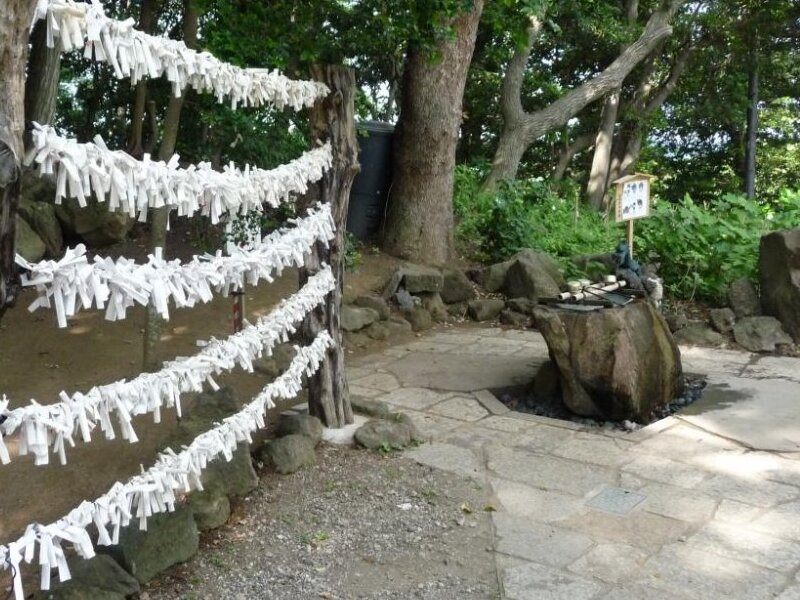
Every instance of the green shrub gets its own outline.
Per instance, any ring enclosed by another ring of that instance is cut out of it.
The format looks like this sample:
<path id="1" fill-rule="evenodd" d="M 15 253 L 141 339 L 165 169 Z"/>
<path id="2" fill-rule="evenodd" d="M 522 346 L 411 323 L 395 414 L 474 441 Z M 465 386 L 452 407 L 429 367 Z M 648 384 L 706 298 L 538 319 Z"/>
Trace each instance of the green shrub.
<path id="1" fill-rule="evenodd" d="M 736 195 L 727 195 L 713 202 L 701 205 L 687 197 L 677 205 L 656 200 L 651 217 L 636 222 L 635 255 L 638 260 L 656 264 L 671 296 L 686 299 L 695 298 L 716 301 L 724 299 L 728 284 L 735 279 L 756 277 L 760 236 L 769 231 L 800 226 L 800 191 L 783 190 L 776 202 L 764 204 Z M 479 168 L 460 166 L 456 171 L 455 215 L 457 220 L 456 237 L 460 248 L 469 257 L 482 262 L 497 262 L 507 258 L 522 248 L 532 248 L 548 253 L 560 262 L 569 276 L 578 275 L 570 257 L 611 252 L 626 235 L 624 226 L 606 220 L 596 212 L 581 205 L 577 189 L 569 183 L 556 188 L 542 180 L 522 180 L 502 185 L 496 193 L 484 193 L 479 190 L 483 174 Z"/>

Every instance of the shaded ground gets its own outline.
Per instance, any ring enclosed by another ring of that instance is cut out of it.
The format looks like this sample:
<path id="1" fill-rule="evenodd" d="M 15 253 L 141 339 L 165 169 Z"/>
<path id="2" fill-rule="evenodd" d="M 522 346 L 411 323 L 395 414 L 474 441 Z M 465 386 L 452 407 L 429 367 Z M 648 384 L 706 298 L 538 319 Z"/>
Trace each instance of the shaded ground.
<path id="1" fill-rule="evenodd" d="M 497 578 L 490 552 L 493 544 L 486 485 L 425 467 L 398 457 L 325 445 L 318 453 L 318 464 L 291 476 L 263 475 L 260 488 L 239 505 L 229 525 L 204 537 L 198 557 L 151 584 L 145 593 L 150 600 L 273 599 L 316 598 L 330 599 L 499 599 Z"/>
<path id="2" fill-rule="evenodd" d="M 27 404 L 31 398 L 42 404 L 55 403 L 61 390 L 71 393 L 136 375 L 140 372 L 144 310 L 139 307 L 130 311 L 128 319 L 118 322 L 106 322 L 101 311 L 85 311 L 72 320 L 68 329 L 58 329 L 53 311 L 43 309 L 31 314 L 25 309 L 35 299 L 32 291 L 25 291 L 16 307 L 7 313 L 0 324 L 0 397 L 5 393 L 11 401 L 11 408 Z M 67 452 L 68 464 L 62 467 L 54 456 L 54 464 L 35 468 L 30 457 L 16 457 L 9 466 L 0 466 L 0 539 L 4 542 L 18 537 L 29 522 L 49 523 L 83 501 L 93 499 L 108 490 L 116 480 L 126 480 L 143 465 L 148 466 L 173 433 L 175 425 L 174 411 L 166 410 L 161 425 L 153 425 L 149 417 L 139 417 L 135 429 L 141 441 L 132 445 L 122 440 L 107 442 L 98 430 L 91 444 L 79 443 Z M 213 302 L 191 309 L 173 310 L 163 332 L 161 358 L 165 360 L 197 353 L 196 340 L 228 336 L 232 332 L 230 299 L 218 297 Z M 278 302 L 298 289 L 296 272 L 289 270 L 272 284 L 248 290 L 247 316 L 252 320 L 266 313 Z M 381 285 L 395 262 L 389 257 L 365 255 L 363 265 L 357 272 L 346 274 L 345 294 L 353 296 Z M 251 375 L 238 370 L 220 378 L 220 383 L 234 387 L 243 402 L 255 395 L 267 382 L 262 374 Z M 135 238 L 122 245 L 104 250 L 104 255 L 138 257 L 145 256 L 142 239 Z M 172 255 L 184 257 L 193 253 L 189 241 L 175 231 Z M 386 343 L 371 343 L 370 348 L 384 347 Z"/>

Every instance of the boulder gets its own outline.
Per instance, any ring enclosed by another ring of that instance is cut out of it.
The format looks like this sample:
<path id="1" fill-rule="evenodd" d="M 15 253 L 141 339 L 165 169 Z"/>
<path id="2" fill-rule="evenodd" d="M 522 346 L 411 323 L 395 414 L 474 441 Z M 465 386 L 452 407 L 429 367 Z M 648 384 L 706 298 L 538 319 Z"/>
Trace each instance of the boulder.
<path id="1" fill-rule="evenodd" d="M 665 314 L 665 318 L 668 324 L 670 331 L 674 333 L 688 326 L 689 325 L 689 321 L 686 315 L 682 312 L 673 312 Z"/>
<path id="2" fill-rule="evenodd" d="M 767 316 L 754 316 L 740 319 L 734 327 L 734 337 L 737 343 L 751 352 L 774 352 L 777 345 L 792 344 L 792 339 L 783 328 L 780 322 L 776 318 Z"/>
<path id="3" fill-rule="evenodd" d="M 787 231 L 779 231 L 762 237 L 760 245 L 759 272 L 761 291 L 761 302 L 765 313 L 778 319 L 796 343 L 800 343 L 800 227 Z"/>
<path id="4" fill-rule="evenodd" d="M 429 329 L 433 326 L 433 320 L 431 314 L 425 309 L 419 306 L 416 306 L 412 308 L 403 310 L 403 315 L 405 318 L 411 325 L 413 331 L 417 332 Z"/>
<path id="5" fill-rule="evenodd" d="M 471 318 L 478 322 L 496 319 L 505 306 L 505 301 L 498 298 L 485 298 L 474 300 L 468 303 L 468 312 Z"/>
<path id="6" fill-rule="evenodd" d="M 719 347 L 726 343 L 727 339 L 723 336 L 704 324 L 693 324 L 680 329 L 674 334 L 674 338 L 677 343 L 688 346 Z"/>
<path id="7" fill-rule="evenodd" d="M 341 312 L 341 326 L 344 331 L 353 332 L 363 329 L 370 325 L 380 318 L 378 312 L 370 308 L 359 307 L 350 305 L 343 305 Z"/>
<path id="8" fill-rule="evenodd" d="M 46 251 L 46 247 L 44 242 L 24 219 L 17 215 L 16 220 L 15 245 L 17 253 L 30 262 L 39 262 L 45 255 Z"/>
<path id="9" fill-rule="evenodd" d="M 206 531 L 220 527 L 225 524 L 230 517 L 231 513 L 231 507 L 229 498 L 224 492 L 217 488 L 210 488 L 202 491 L 196 491 L 191 494 L 188 499 L 188 503 L 193 513 L 195 522 L 199 531 Z"/>
<path id="10" fill-rule="evenodd" d="M 444 303 L 449 304 L 458 303 L 474 299 L 476 294 L 472 284 L 465 274 L 460 269 L 449 267 L 442 268 L 443 278 L 443 286 L 440 294 Z"/>
<path id="11" fill-rule="evenodd" d="M 121 212 L 109 212 L 106 203 L 99 203 L 93 198 L 88 198 L 86 207 L 81 207 L 76 199 L 65 199 L 61 205 L 55 205 L 55 213 L 65 232 L 80 237 L 88 244 L 92 246 L 101 246 L 113 244 L 124 240 L 135 222 L 132 218 Z"/>
<path id="12" fill-rule="evenodd" d="M 239 411 L 239 405 L 234 391 L 227 386 L 215 391 L 202 393 L 198 395 L 178 425 L 172 444 L 178 446 L 189 443 L 198 435 L 208 430 L 212 425 Z M 242 442 L 234 452 L 231 462 L 226 461 L 222 455 L 209 463 L 202 476 L 205 489 L 215 488 L 230 496 L 242 496 L 257 488 L 259 480 L 252 463 L 249 444 Z"/>
<path id="13" fill-rule="evenodd" d="M 265 446 L 262 452 L 262 457 L 272 465 L 277 472 L 284 475 L 294 473 L 302 468 L 316 463 L 316 457 L 314 449 L 315 444 L 312 439 L 304 435 L 293 434 L 276 439 Z"/>
<path id="14" fill-rule="evenodd" d="M 357 444 L 365 448 L 374 450 L 383 449 L 388 450 L 403 449 L 412 443 L 412 430 L 408 423 L 397 420 L 372 419 L 360 427 L 355 431 L 354 438 Z"/>
<path id="15" fill-rule="evenodd" d="M 558 368 L 563 401 L 566 407 L 578 415 L 613 420 L 645 421 L 657 409 L 671 402 L 682 391 L 683 383 L 680 353 L 662 316 L 649 302 L 640 301 L 619 309 L 595 311 L 588 313 L 537 308 L 534 313 L 537 326 L 545 338 L 552 359 Z"/>
<path id="16" fill-rule="evenodd" d="M 385 324 L 391 335 L 406 333 L 410 333 L 413 331 L 412 324 L 404 318 L 399 316 L 391 316 Z"/>
<path id="17" fill-rule="evenodd" d="M 39 592 L 34 598 L 38 600 L 123 600 L 129 597 L 137 596 L 140 592 L 140 583 L 112 558 L 105 554 L 98 554 L 92 559 L 84 560 L 74 555 L 67 560 L 72 578 L 64 583 L 54 583 L 51 590 L 46 592 Z"/>
<path id="18" fill-rule="evenodd" d="M 390 309 L 386 301 L 378 295 L 362 295 L 355 299 L 354 304 L 359 307 L 372 309 L 377 313 L 380 320 L 387 320 L 390 315 Z"/>
<path id="19" fill-rule="evenodd" d="M 524 250 L 513 257 L 512 263 L 507 272 L 503 289 L 507 296 L 513 298 L 523 297 L 535 300 L 541 297 L 553 297 L 559 294 L 565 282 L 556 262 L 547 255 L 530 250 Z"/>
<path id="20" fill-rule="evenodd" d="M 434 321 L 439 322 L 447 322 L 449 315 L 447 308 L 438 292 L 429 292 L 427 293 L 421 293 L 417 295 L 421 300 L 421 306 L 430 313 Z"/>
<path id="21" fill-rule="evenodd" d="M 561 398 L 560 375 L 559 370 L 554 362 L 548 360 L 539 368 L 534 380 L 532 390 L 533 396 L 540 402 L 548 403 Z"/>
<path id="22" fill-rule="evenodd" d="M 507 272 L 514 262 L 510 260 L 488 266 L 481 271 L 479 278 L 480 283 L 485 290 L 490 293 L 495 293 L 500 291 L 505 284 Z"/>
<path id="23" fill-rule="evenodd" d="M 56 216 L 53 204 L 47 202 L 29 201 L 22 201 L 18 207 L 18 214 L 28 223 L 45 245 L 46 255 L 52 258 L 60 258 L 64 245 L 64 241 L 61 226 Z"/>
<path id="24" fill-rule="evenodd" d="M 406 263 L 396 270 L 385 287 L 383 293 L 383 298 L 391 298 L 401 288 L 413 294 L 424 292 L 440 292 L 443 287 L 443 274 L 437 269 L 429 266 Z"/>
<path id="25" fill-rule="evenodd" d="M 530 319 L 527 315 L 505 308 L 507 309 L 502 310 L 499 316 L 500 323 L 506 325 L 517 328 L 524 328 L 528 327 Z"/>
<path id="26" fill-rule="evenodd" d="M 514 298 L 507 301 L 507 307 L 513 311 L 527 315 L 532 315 L 534 309 L 538 306 L 536 302 L 527 298 Z"/>
<path id="27" fill-rule="evenodd" d="M 732 331 L 736 321 L 735 315 L 732 309 L 728 308 L 720 308 L 716 309 L 711 309 L 709 314 L 712 327 L 718 332 L 722 334 L 728 334 Z"/>
<path id="28" fill-rule="evenodd" d="M 459 303 L 447 304 L 447 311 L 450 316 L 457 319 L 463 319 L 467 316 L 468 308 L 468 302 L 457 302 Z"/>
<path id="29" fill-rule="evenodd" d="M 378 341 L 385 341 L 389 339 L 391 335 L 391 328 L 384 322 L 380 321 L 377 321 L 362 331 L 371 339 Z"/>
<path id="30" fill-rule="evenodd" d="M 199 534 L 191 509 L 185 505 L 179 505 L 174 512 L 158 514 L 147 519 L 147 531 L 140 530 L 137 519 L 133 519 L 130 526 L 121 530 L 119 546 L 99 547 L 100 552 L 110 555 L 141 584 L 146 583 L 160 573 L 177 564 L 187 561 L 198 551 L 199 541 Z"/>
<path id="31" fill-rule="evenodd" d="M 284 437 L 288 435 L 303 435 L 311 439 L 315 446 L 322 441 L 323 433 L 323 426 L 321 421 L 316 417 L 303 414 L 287 415 L 281 417 L 276 433 L 277 437 Z"/>
<path id="32" fill-rule="evenodd" d="M 367 398 L 363 398 L 357 395 L 351 395 L 351 405 L 354 411 L 358 413 L 373 417 L 384 418 L 388 416 L 391 412 L 389 406 L 385 403 L 380 401 Z"/>
<path id="33" fill-rule="evenodd" d="M 728 290 L 729 302 L 730 306 L 734 312 L 736 317 L 740 319 L 749 316 L 756 316 L 761 314 L 761 306 L 757 291 L 752 281 L 748 279 L 739 279 L 731 283 Z"/>

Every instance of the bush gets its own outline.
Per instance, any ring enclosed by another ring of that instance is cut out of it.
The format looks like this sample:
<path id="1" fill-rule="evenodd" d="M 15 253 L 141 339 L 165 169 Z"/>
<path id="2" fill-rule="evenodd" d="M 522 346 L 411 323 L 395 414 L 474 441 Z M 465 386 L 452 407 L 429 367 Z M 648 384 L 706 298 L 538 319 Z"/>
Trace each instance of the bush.
<path id="1" fill-rule="evenodd" d="M 741 278 L 756 279 L 760 236 L 769 231 L 800 226 L 800 191 L 784 190 L 773 204 L 765 205 L 738 195 L 727 195 L 711 203 L 697 204 L 688 197 L 676 205 L 656 200 L 651 217 L 636 222 L 635 255 L 640 261 L 657 264 L 670 295 L 684 299 L 723 300 L 730 281 Z M 496 193 L 481 193 L 479 187 L 483 175 L 478 168 L 459 166 L 456 172 L 455 212 L 457 220 L 456 236 L 460 247 L 469 257 L 484 262 L 502 261 L 523 248 L 532 248 L 548 253 L 560 262 L 570 277 L 579 274 L 569 258 L 611 252 L 626 235 L 624 226 L 604 220 L 602 216 L 580 204 L 577 188 L 567 185 L 557 189 L 542 180 L 522 180 L 503 185 Z"/>

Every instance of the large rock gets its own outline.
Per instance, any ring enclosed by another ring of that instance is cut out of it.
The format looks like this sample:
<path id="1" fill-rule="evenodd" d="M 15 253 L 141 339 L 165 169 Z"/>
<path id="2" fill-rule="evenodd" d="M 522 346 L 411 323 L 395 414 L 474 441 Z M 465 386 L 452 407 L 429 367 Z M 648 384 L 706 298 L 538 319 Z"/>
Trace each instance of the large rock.
<path id="1" fill-rule="evenodd" d="M 397 420 L 372 419 L 360 427 L 355 431 L 354 438 L 358 445 L 368 449 L 377 450 L 394 450 L 406 448 L 412 441 L 412 428 L 408 423 Z"/>
<path id="2" fill-rule="evenodd" d="M 378 341 L 387 341 L 391 336 L 391 330 L 385 321 L 377 321 L 362 331 L 369 338 Z"/>
<path id="3" fill-rule="evenodd" d="M 680 329 L 674 333 L 674 338 L 677 343 L 688 346 L 713 347 L 718 347 L 723 345 L 728 341 L 725 337 L 704 324 L 689 325 Z"/>
<path id="4" fill-rule="evenodd" d="M 780 322 L 773 317 L 765 316 L 756 316 L 752 317 L 746 317 L 738 321 L 733 329 L 736 342 L 751 352 L 774 352 L 777 345 L 792 344 L 792 339 L 783 328 Z"/>
<path id="5" fill-rule="evenodd" d="M 203 491 L 196 491 L 191 494 L 188 501 L 189 505 L 192 510 L 195 522 L 200 531 L 205 531 L 218 528 L 225 524 L 231 515 L 231 507 L 229 498 L 224 492 L 216 488 L 210 488 Z"/>
<path id="6" fill-rule="evenodd" d="M 15 246 L 17 253 L 30 262 L 38 262 L 43 258 L 46 252 L 46 247 L 43 241 L 24 219 L 17 215 L 16 220 Z"/>
<path id="7" fill-rule="evenodd" d="M 109 212 L 106 203 L 98 203 L 94 198 L 88 198 L 86 207 L 81 208 L 76 199 L 65 199 L 62 204 L 55 206 L 55 212 L 66 233 L 77 235 L 92 246 L 102 246 L 116 243 L 125 239 L 135 221 L 125 214 L 118 212 Z"/>
<path id="8" fill-rule="evenodd" d="M 483 288 L 490 293 L 495 293 L 500 291 L 505 284 L 506 276 L 510 267 L 514 261 L 504 261 L 504 262 L 493 264 L 483 269 L 480 274 L 479 280 Z"/>
<path id="9" fill-rule="evenodd" d="M 269 461 L 277 472 L 281 474 L 291 474 L 306 466 L 312 465 L 317 461 L 314 449 L 314 442 L 308 437 L 304 435 L 292 434 L 277 439 L 269 443 L 263 451 L 264 458 Z"/>
<path id="10" fill-rule="evenodd" d="M 68 562 L 72 577 L 69 581 L 62 583 L 55 583 L 50 591 L 37 593 L 36 600 L 123 600 L 130 597 L 137 596 L 140 592 L 140 585 L 138 581 L 109 556 L 104 554 L 99 554 L 89 560 L 84 560 L 76 556 L 71 557 Z"/>
<path id="11" fill-rule="evenodd" d="M 45 245 L 46 253 L 50 258 L 57 258 L 61 255 L 64 245 L 62 230 L 55 213 L 54 205 L 48 202 L 22 201 L 18 208 L 18 214 L 28 223 Z"/>
<path id="12" fill-rule="evenodd" d="M 492 320 L 498 317 L 505 306 L 505 301 L 498 298 L 485 298 L 471 301 L 468 305 L 468 312 L 471 318 L 479 322 Z"/>
<path id="13" fill-rule="evenodd" d="M 731 308 L 719 308 L 717 309 L 711 309 L 709 313 L 712 326 L 718 333 L 726 334 L 731 332 L 736 322 L 735 314 Z"/>
<path id="14" fill-rule="evenodd" d="M 476 294 L 472 284 L 462 270 L 456 268 L 446 267 L 442 269 L 443 275 L 443 286 L 440 293 L 442 299 L 446 304 L 450 304 L 467 301 L 475 298 Z"/>
<path id="15" fill-rule="evenodd" d="M 353 332 L 358 331 L 367 327 L 379 319 L 379 314 L 374 309 L 347 305 L 343 305 L 341 312 L 341 326 L 344 331 Z"/>
<path id="16" fill-rule="evenodd" d="M 371 295 L 363 295 L 356 298 L 354 304 L 359 307 L 372 309 L 377 313 L 380 320 L 387 320 L 390 316 L 390 309 L 386 301 L 382 298 L 378 296 L 369 294 Z"/>
<path id="17" fill-rule="evenodd" d="M 530 250 L 525 250 L 517 254 L 512 260 L 512 263 L 507 272 L 503 290 L 509 298 L 528 298 L 534 300 L 543 297 L 553 297 L 559 294 L 565 282 L 556 262 L 547 255 Z"/>
<path id="18" fill-rule="evenodd" d="M 753 284 L 749 279 L 740 279 L 730 283 L 728 293 L 730 306 L 734 312 L 736 317 L 740 319 L 749 316 L 756 316 L 761 314 L 761 305 L 759 300 L 758 293 Z"/>
<path id="19" fill-rule="evenodd" d="M 444 279 L 441 271 L 433 267 L 422 265 L 418 265 L 407 263 L 400 267 L 395 271 L 384 289 L 383 297 L 389 299 L 401 288 L 413 294 L 424 292 L 441 292 L 443 285 Z"/>
<path id="20" fill-rule="evenodd" d="M 406 319 L 399 316 L 391 316 L 385 324 L 389 331 L 390 335 L 401 334 L 407 334 L 413 332 L 413 325 Z"/>
<path id="21" fill-rule="evenodd" d="M 667 404 L 679 394 L 683 386 L 682 369 L 679 350 L 664 319 L 650 303 L 642 301 L 633 303 L 623 308 L 585 313 L 538 308 L 533 312 L 536 322 L 548 345 L 551 357 L 558 367 L 564 404 L 577 415 L 615 420 L 628 419 L 638 421 L 647 421 L 655 410 Z"/>
<path id="22" fill-rule="evenodd" d="M 795 342 L 800 343 L 800 227 L 792 230 L 776 232 L 762 237 L 760 245 L 759 272 L 761 291 L 761 301 L 765 314 L 776 317 L 793 338 Z"/>
<path id="23" fill-rule="evenodd" d="M 431 313 L 421 306 L 415 306 L 415 307 L 403 310 L 403 316 L 410 324 L 413 331 L 416 332 L 424 331 L 433 327 L 433 321 Z"/>
<path id="24" fill-rule="evenodd" d="M 311 439 L 315 446 L 322 441 L 323 435 L 323 426 L 321 421 L 316 417 L 303 414 L 296 414 L 282 416 L 275 434 L 279 437 L 284 437 L 288 435 L 303 435 Z"/>
<path id="25" fill-rule="evenodd" d="M 228 386 L 214 392 L 205 392 L 198 395 L 191 407 L 178 426 L 172 445 L 178 446 L 190 443 L 195 437 L 211 428 L 215 422 L 219 422 L 238 411 L 239 407 L 234 391 Z M 222 455 L 209 463 L 207 468 L 203 473 L 203 484 L 205 488 L 216 488 L 231 496 L 243 496 L 255 489 L 259 480 L 252 463 L 249 444 L 242 442 L 234 452 L 232 460 L 227 462 Z"/>
<path id="26" fill-rule="evenodd" d="M 447 308 L 438 292 L 429 292 L 427 293 L 421 293 L 418 295 L 421 301 L 421 306 L 430 313 L 434 321 L 439 322 L 447 322 L 449 315 Z"/>
<path id="27" fill-rule="evenodd" d="M 146 531 L 139 530 L 137 518 L 133 519 L 130 526 L 121 530 L 119 546 L 101 547 L 102 552 L 109 554 L 143 585 L 160 573 L 177 564 L 187 561 L 198 551 L 199 541 L 198 531 L 191 508 L 179 505 L 173 513 L 162 513 L 148 518 Z"/>

